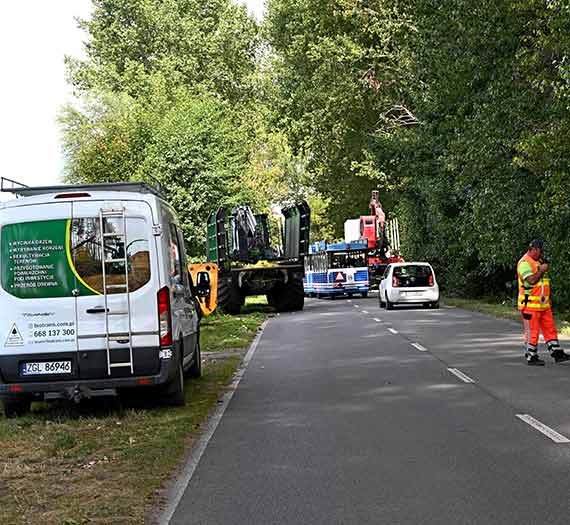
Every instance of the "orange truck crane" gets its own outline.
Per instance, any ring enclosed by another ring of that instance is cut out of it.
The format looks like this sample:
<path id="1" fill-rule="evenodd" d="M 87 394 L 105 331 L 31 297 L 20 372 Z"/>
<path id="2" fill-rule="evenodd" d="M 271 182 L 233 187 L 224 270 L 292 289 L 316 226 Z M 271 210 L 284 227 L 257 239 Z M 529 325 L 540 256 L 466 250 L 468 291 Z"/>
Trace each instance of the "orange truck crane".
<path id="1" fill-rule="evenodd" d="M 379 200 L 379 190 L 373 190 L 369 206 L 371 214 L 362 216 L 358 219 L 349 220 L 345 222 L 345 242 L 351 242 L 366 239 L 368 246 L 369 273 L 370 287 L 377 287 L 387 265 L 393 262 L 401 262 L 405 260 L 399 255 L 400 244 L 398 220 L 395 218 L 388 220 Z M 347 238 L 357 236 L 356 229 L 357 225 L 359 238 Z"/>

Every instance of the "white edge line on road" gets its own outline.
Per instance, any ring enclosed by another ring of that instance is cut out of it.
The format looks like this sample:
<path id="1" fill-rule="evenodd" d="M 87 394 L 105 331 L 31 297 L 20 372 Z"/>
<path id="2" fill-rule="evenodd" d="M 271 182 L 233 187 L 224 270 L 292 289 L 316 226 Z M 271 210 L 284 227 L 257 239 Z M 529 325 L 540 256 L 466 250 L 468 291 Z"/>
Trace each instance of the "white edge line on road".
<path id="1" fill-rule="evenodd" d="M 365 310 L 362 310 L 362 313 L 367 314 L 369 314 L 369 312 Z"/>
<path id="2" fill-rule="evenodd" d="M 374 321 L 379 323 L 382 322 L 381 320 L 377 318 L 373 318 Z"/>
<path id="3" fill-rule="evenodd" d="M 389 331 L 393 334 L 398 334 L 398 331 L 392 328 L 388 328 L 388 332 Z"/>
<path id="4" fill-rule="evenodd" d="M 527 414 L 516 414 L 516 417 L 523 421 L 537 430 L 549 438 L 556 443 L 570 443 L 570 439 L 560 434 L 551 428 L 537 420 L 531 416 Z"/>
<path id="5" fill-rule="evenodd" d="M 466 383 L 475 383 L 475 381 L 464 373 L 459 370 L 455 368 L 447 368 L 448 371 Z"/>
<path id="6" fill-rule="evenodd" d="M 420 351 L 425 352 L 428 350 L 420 344 L 418 343 L 411 343 L 411 345 L 415 348 Z"/>
<path id="7" fill-rule="evenodd" d="M 178 478 L 170 492 L 175 495 L 170 498 L 158 521 L 160 525 L 168 525 L 174 514 L 198 465 L 201 458 L 206 449 L 232 398 L 256 350 L 268 321 L 268 319 L 262 323 L 259 331 L 246 354 L 243 362 L 236 372 L 231 383 L 215 411 L 206 424 L 206 430 L 201 435 L 196 445 L 192 450 Z"/>

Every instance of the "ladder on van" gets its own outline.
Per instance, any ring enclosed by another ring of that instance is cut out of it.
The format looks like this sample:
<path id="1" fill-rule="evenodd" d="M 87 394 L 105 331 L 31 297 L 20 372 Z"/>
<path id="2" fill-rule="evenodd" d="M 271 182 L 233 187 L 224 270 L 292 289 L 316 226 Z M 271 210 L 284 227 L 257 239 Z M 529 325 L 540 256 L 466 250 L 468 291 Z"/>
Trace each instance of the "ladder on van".
<path id="1" fill-rule="evenodd" d="M 127 245 L 127 226 L 126 211 L 123 207 L 119 209 L 101 209 L 99 215 L 102 274 L 103 280 L 102 284 L 104 300 L 105 316 L 105 328 L 108 376 L 113 368 L 124 368 L 129 367 L 132 375 L 134 371 L 133 361 L 132 324 L 130 296 Z M 115 289 L 124 290 L 126 301 L 126 309 L 109 311 L 108 304 L 108 291 Z M 128 342 L 129 346 L 129 361 L 113 362 L 112 355 L 111 342 Z M 105 238 L 122 239 L 123 251 L 122 257 L 105 258 Z M 122 264 L 124 271 L 124 283 L 107 284 L 107 264 Z M 128 323 L 128 331 L 119 333 L 109 333 L 109 318 L 117 316 L 125 318 Z M 109 218 L 115 218 L 122 222 L 123 229 L 122 233 L 110 232 L 105 232 L 105 220 Z"/>

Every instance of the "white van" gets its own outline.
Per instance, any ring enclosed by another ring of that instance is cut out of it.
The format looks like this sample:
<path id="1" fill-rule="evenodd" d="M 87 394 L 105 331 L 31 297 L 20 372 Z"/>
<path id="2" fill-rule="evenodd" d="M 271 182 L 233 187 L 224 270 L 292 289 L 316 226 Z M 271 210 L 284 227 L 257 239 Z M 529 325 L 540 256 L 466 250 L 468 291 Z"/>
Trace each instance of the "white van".
<path id="1" fill-rule="evenodd" d="M 18 415 L 28 411 L 32 400 L 63 398 L 78 400 L 84 397 L 116 394 L 127 388 L 154 387 L 171 404 L 184 404 L 184 373 L 197 378 L 201 373 L 199 322 L 194 294 L 206 295 L 210 292 L 207 278 L 196 288 L 190 282 L 182 233 L 175 212 L 156 189 L 143 183 L 126 183 L 41 187 L 4 188 L 7 179 L 2 179 L 2 191 L 10 191 L 20 197 L 0 204 L 0 393 L 6 417 Z"/>

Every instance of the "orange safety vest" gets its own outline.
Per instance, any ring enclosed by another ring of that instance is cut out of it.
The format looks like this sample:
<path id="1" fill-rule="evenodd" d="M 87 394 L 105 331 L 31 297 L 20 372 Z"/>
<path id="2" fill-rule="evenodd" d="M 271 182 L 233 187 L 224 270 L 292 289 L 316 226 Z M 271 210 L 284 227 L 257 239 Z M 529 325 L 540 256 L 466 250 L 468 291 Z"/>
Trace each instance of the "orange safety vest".
<path id="1" fill-rule="evenodd" d="M 519 287 L 518 302 L 518 310 L 547 310 L 551 307 L 550 300 L 550 279 L 544 276 L 534 285 L 532 285 L 522 279 L 519 269 L 521 263 L 527 261 L 531 266 L 535 274 L 539 269 L 540 263 L 526 254 L 517 262 L 517 271 Z"/>

